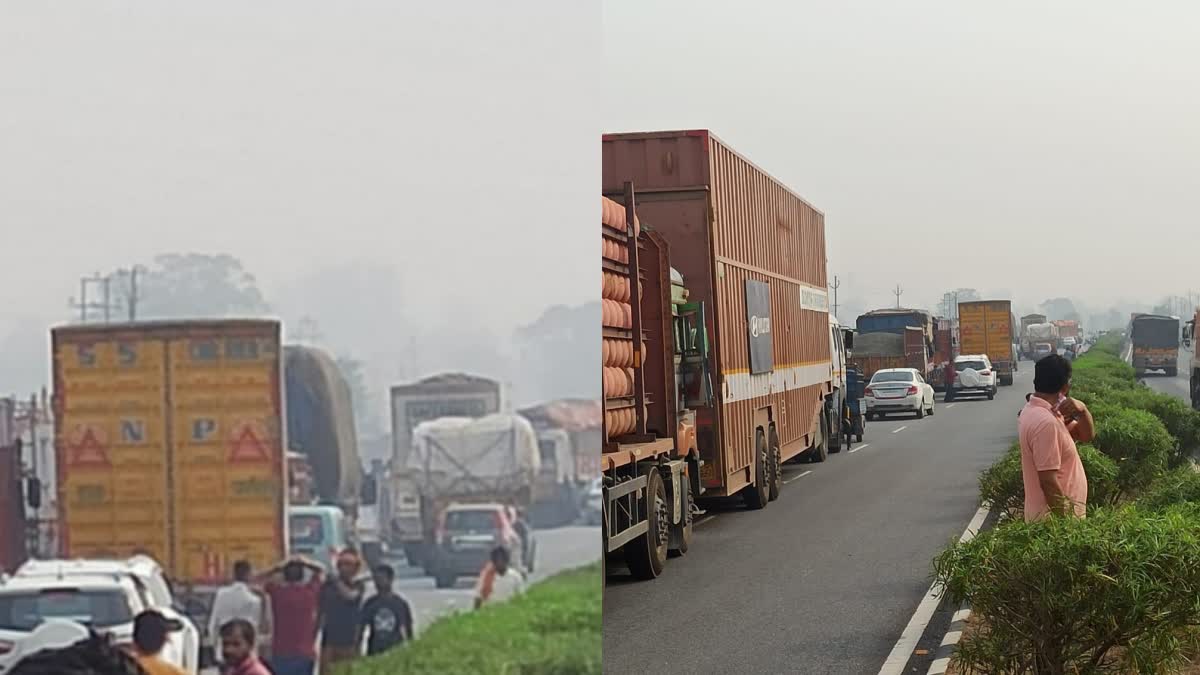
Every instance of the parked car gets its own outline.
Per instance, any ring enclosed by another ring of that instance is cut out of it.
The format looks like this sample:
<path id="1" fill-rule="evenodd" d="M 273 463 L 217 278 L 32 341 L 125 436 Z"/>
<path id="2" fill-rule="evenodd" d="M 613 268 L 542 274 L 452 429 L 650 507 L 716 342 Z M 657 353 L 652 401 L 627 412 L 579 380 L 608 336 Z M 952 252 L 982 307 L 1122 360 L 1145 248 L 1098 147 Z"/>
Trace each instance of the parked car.
<path id="1" fill-rule="evenodd" d="M 495 546 L 505 546 L 511 553 L 512 564 L 530 573 L 533 569 L 536 553 L 536 543 L 530 527 L 508 506 L 498 503 L 472 503 L 468 504 L 451 504 L 441 515 L 435 537 L 435 545 L 425 570 L 434 577 L 437 588 L 450 588 L 460 576 L 478 576 Z"/>
<path id="2" fill-rule="evenodd" d="M 956 373 L 952 389 L 946 392 L 946 400 L 951 400 L 968 394 L 985 395 L 988 400 L 992 400 L 998 390 L 997 383 L 998 377 L 987 355 L 963 355 L 956 358 L 954 365 Z"/>
<path id="3" fill-rule="evenodd" d="M 1033 359 L 1035 362 L 1046 356 L 1055 353 L 1055 348 L 1053 344 L 1047 343 L 1037 343 L 1034 347 Z"/>
<path id="4" fill-rule="evenodd" d="M 935 396 L 933 388 L 915 368 L 893 368 L 876 371 L 864 391 L 867 419 L 871 420 L 889 413 L 915 413 L 918 419 L 934 414 L 935 404 Z"/>
<path id="5" fill-rule="evenodd" d="M 585 492 L 582 509 L 584 519 L 587 524 L 597 526 L 601 524 L 603 513 L 603 508 L 602 478 L 598 477 L 591 481 L 588 488 Z"/>
<path id="6" fill-rule="evenodd" d="M 159 564 L 148 556 L 135 556 L 127 560 L 32 560 L 22 565 L 13 576 L 0 580 L 0 673 L 4 673 L 23 652 L 19 644 L 45 621 L 53 619 L 69 620 L 109 634 L 117 644 L 132 645 L 133 619 L 142 611 L 152 608 L 167 617 L 172 629 L 161 655 L 164 659 L 190 673 L 197 673 L 199 668 L 200 633 L 195 624 L 182 612 Z M 16 655 L 10 663 L 5 661 L 6 655 Z"/>

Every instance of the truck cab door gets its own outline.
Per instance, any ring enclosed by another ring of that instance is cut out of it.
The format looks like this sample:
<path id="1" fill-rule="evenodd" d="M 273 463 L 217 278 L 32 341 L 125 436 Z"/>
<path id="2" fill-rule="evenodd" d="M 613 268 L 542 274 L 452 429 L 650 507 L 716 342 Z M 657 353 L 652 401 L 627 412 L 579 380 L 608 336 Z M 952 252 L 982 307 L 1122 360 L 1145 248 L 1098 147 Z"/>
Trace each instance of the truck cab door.
<path id="1" fill-rule="evenodd" d="M 677 382 L 679 409 L 693 409 L 712 406 L 715 399 L 712 374 L 705 308 L 703 302 L 680 304 L 677 315 L 673 319 L 674 329 L 675 353 L 679 360 L 677 375 Z"/>

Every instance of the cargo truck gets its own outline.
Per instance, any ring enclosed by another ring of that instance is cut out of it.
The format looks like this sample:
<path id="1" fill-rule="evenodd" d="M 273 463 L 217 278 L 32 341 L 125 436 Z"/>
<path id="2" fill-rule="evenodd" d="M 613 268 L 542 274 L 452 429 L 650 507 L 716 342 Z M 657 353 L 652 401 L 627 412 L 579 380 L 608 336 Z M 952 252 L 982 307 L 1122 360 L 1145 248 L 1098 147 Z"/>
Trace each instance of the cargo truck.
<path id="1" fill-rule="evenodd" d="M 960 327 L 960 352 L 964 355 L 986 355 L 996 371 L 998 384 L 1008 386 L 1013 385 L 1015 368 L 1013 348 L 1014 342 L 1012 332 L 1014 325 L 1010 301 L 994 300 L 990 301 L 958 302 L 958 312 Z"/>
<path id="2" fill-rule="evenodd" d="M 903 333 L 898 335 L 893 333 L 859 335 L 855 337 L 854 351 L 849 359 L 860 375 L 863 382 L 869 382 L 874 373 L 880 370 L 895 368 L 913 368 L 923 373 L 930 370 L 929 361 L 926 355 L 923 330 L 917 327 L 905 327 Z"/>
<path id="3" fill-rule="evenodd" d="M 856 327 L 859 335 L 881 332 L 889 332 L 903 336 L 906 328 L 916 328 L 920 330 L 927 357 L 933 358 L 935 351 L 936 320 L 930 312 L 918 309 L 886 308 L 871 311 L 859 316 L 856 321 Z"/>
<path id="4" fill-rule="evenodd" d="M 420 525 L 425 537 L 419 554 L 420 566 L 436 579 L 438 588 L 449 587 L 461 570 L 451 569 L 454 558 L 476 542 L 448 541 L 439 530 L 447 507 L 463 504 L 502 504 L 522 516 L 538 497 L 535 490 L 540 464 L 537 436 L 528 420 L 516 414 L 501 413 L 478 418 L 449 417 L 420 423 L 414 431 L 412 449 L 407 458 L 406 476 L 411 482 L 418 499 Z M 528 555 L 529 549 L 523 546 L 521 552 L 514 551 L 514 560 L 531 569 L 533 562 Z"/>
<path id="5" fill-rule="evenodd" d="M 1127 333 L 1129 344 L 1129 360 L 1135 371 L 1136 376 L 1140 377 L 1150 370 L 1161 370 L 1168 376 L 1173 377 L 1177 375 L 1180 332 L 1180 317 L 1139 313 L 1132 317 Z"/>
<path id="6" fill-rule="evenodd" d="M 687 408 L 694 411 L 700 464 L 700 499 L 740 496 L 751 509 L 760 509 L 779 495 L 783 462 L 803 458 L 820 463 L 837 447 L 836 424 L 840 419 L 833 387 L 823 214 L 706 130 L 605 135 L 603 142 L 602 180 L 606 196 L 621 197 L 621 184 L 629 179 L 639 187 L 638 214 L 669 246 L 669 264 L 686 280 L 690 306 L 703 308 L 703 349 L 683 357 L 689 380 L 712 376 L 713 397 L 689 399 Z M 650 340 L 648 350 L 665 343 Z"/>
<path id="7" fill-rule="evenodd" d="M 603 400 L 601 474 L 602 567 L 606 570 L 608 555 L 621 555 L 635 580 L 653 579 L 663 572 L 668 554 L 685 555 L 690 547 L 695 497 L 701 490 L 694 406 L 710 406 L 715 395 L 707 354 L 709 343 L 703 304 L 690 302 L 683 277 L 670 266 L 668 245 L 662 235 L 641 230 L 632 184 L 626 182 L 620 204 L 602 196 L 602 382 Z"/>
<path id="8" fill-rule="evenodd" d="M 380 522 L 385 524 L 388 543 L 397 550 L 403 549 L 409 563 L 421 566 L 421 555 L 432 535 L 424 526 L 421 515 L 420 498 L 414 478 L 410 475 L 408 458 L 412 448 L 414 430 L 421 423 L 447 417 L 477 418 L 499 413 L 502 405 L 502 389 L 499 381 L 462 373 L 445 373 L 425 378 L 416 382 L 392 387 L 390 391 L 393 453 L 387 473 L 388 499 L 381 501 Z"/>
<path id="9" fill-rule="evenodd" d="M 243 558 L 260 570 L 275 564 L 287 553 L 287 465 L 284 436 L 281 329 L 277 321 L 230 319 L 71 326 L 52 329 L 53 395 L 61 558 L 127 558 L 142 552 L 159 561 L 199 626 L 205 626 L 212 592 L 227 578 L 232 562 Z"/>
<path id="10" fill-rule="evenodd" d="M 570 523 L 579 518 L 585 488 L 598 476 L 601 447 L 602 408 L 598 400 L 558 400 L 520 409 L 519 413 L 531 422 L 538 435 L 541 466 L 538 477 L 537 498 L 530 511 L 531 522 L 536 527 L 555 527 Z"/>

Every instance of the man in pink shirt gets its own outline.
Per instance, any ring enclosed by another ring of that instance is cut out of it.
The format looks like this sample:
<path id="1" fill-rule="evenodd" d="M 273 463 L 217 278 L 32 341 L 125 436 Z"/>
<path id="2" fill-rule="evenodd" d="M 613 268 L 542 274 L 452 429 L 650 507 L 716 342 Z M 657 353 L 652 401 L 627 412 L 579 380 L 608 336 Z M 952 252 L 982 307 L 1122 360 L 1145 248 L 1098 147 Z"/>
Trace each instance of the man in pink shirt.
<path id="1" fill-rule="evenodd" d="M 1072 514 L 1082 518 L 1086 515 L 1087 480 L 1075 443 L 1091 441 L 1094 434 L 1093 417 L 1083 403 L 1069 396 L 1072 369 L 1069 361 L 1060 355 L 1050 354 L 1035 363 L 1034 392 L 1020 413 L 1018 421 L 1023 483 L 1025 492 L 1024 515 L 1026 520 L 1037 520 L 1052 512 L 1063 515 Z"/>

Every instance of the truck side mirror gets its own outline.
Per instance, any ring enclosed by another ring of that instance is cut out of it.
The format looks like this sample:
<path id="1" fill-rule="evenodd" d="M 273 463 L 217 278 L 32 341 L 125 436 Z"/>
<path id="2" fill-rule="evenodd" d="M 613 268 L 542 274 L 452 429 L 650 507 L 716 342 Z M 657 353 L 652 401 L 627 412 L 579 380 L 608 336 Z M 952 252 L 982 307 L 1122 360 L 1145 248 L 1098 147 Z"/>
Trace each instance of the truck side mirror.
<path id="1" fill-rule="evenodd" d="M 853 350 L 854 346 L 854 333 L 849 330 L 845 330 L 843 337 L 844 346 L 846 350 Z"/>

